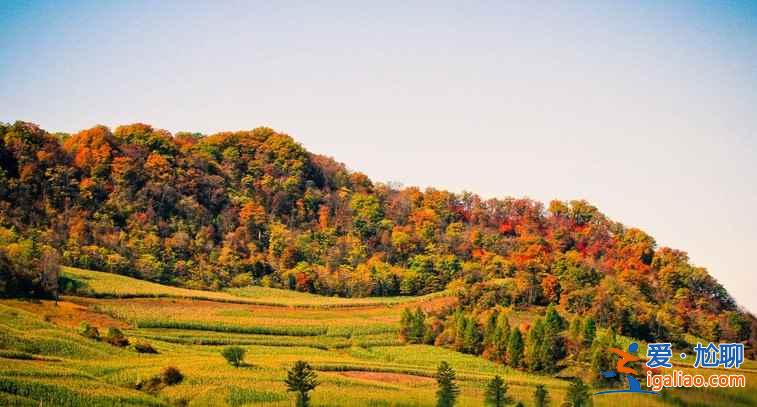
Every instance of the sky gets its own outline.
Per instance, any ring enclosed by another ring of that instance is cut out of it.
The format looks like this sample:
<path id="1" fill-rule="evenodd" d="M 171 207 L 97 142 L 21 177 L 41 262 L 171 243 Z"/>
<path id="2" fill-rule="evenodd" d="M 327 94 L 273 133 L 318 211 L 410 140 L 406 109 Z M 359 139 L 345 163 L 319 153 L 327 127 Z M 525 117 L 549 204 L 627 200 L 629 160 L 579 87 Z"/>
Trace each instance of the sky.
<path id="1" fill-rule="evenodd" d="M 652 234 L 660 245 L 686 250 L 695 264 L 706 267 L 746 309 L 757 312 L 757 69 L 757 2 L 540 2 L 536 5 L 498 2 L 372 2 L 222 2 L 159 2 L 19 1 L 0 2 L 0 121 L 30 120 L 50 131 L 74 132 L 101 123 L 112 127 L 140 121 L 171 131 L 215 132 L 268 126 L 290 135 L 314 152 L 329 155 L 378 181 L 477 193 L 484 197 L 527 196 L 541 201 L 587 199 L 609 217 Z"/>

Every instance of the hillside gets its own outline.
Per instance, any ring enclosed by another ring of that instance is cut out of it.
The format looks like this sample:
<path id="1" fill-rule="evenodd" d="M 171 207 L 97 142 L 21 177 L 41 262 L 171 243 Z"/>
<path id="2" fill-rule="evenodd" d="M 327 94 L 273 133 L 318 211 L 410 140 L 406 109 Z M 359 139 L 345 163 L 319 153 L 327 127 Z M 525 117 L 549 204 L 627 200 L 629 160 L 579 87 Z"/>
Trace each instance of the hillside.
<path id="1" fill-rule="evenodd" d="M 328 158 L 308 152 L 290 137 L 267 128 L 207 135 L 184 133 L 174 134 L 138 123 L 110 130 L 102 125 L 73 134 L 51 134 L 28 122 L 0 125 L 0 292 L 10 295 L 42 294 L 57 290 L 57 264 L 127 275 L 165 284 L 209 290 L 255 285 L 344 297 L 408 296 L 439 292 L 448 287 L 467 287 L 476 297 L 487 299 L 478 308 L 486 309 L 494 305 L 528 307 L 555 304 L 564 312 L 593 318 L 600 325 L 637 338 L 682 341 L 685 336 L 746 342 L 753 335 L 750 316 L 739 310 L 730 295 L 702 268 L 691 264 L 685 252 L 656 245 L 653 236 L 611 220 L 586 201 L 552 202 L 547 206 L 533 200 L 509 198 L 484 200 L 472 193 L 457 194 L 435 189 L 399 188 L 376 182 Z M 501 281 L 495 289 L 480 282 Z"/>
<path id="2" fill-rule="evenodd" d="M 64 296 L 56 306 L 52 301 L 0 299 L 0 405 L 145 406 L 189 405 L 193 406 L 292 405 L 292 396 L 285 391 L 283 380 L 293 361 L 304 358 L 316 368 L 321 385 L 312 393 L 315 406 L 432 406 L 436 385 L 432 377 L 439 361 L 448 361 L 457 372 L 461 393 L 459 406 L 482 406 L 484 383 L 496 373 L 509 383 L 508 395 L 530 406 L 536 384 L 546 385 L 554 405 L 560 405 L 565 398 L 568 381 L 517 370 L 478 357 L 426 345 L 410 345 L 397 340 L 401 309 L 419 307 L 429 312 L 447 304 L 451 297 L 441 295 L 431 298 L 405 297 L 402 304 L 364 304 L 361 299 L 341 299 L 336 309 L 333 298 L 273 289 L 256 292 L 255 299 L 261 304 L 248 304 L 242 295 L 210 299 L 205 291 L 183 290 L 119 276 L 117 282 L 120 297 L 113 297 L 113 275 L 93 271 L 66 269 L 63 277 L 81 280 L 88 296 Z M 597 407 L 689 405 L 753 406 L 757 364 L 748 360 L 739 372 L 747 375 L 748 388 L 723 391 L 672 390 L 662 398 L 638 396 L 594 399 Z M 76 330 L 83 321 L 99 329 L 104 337 L 108 326 L 122 329 L 132 345 L 118 347 L 80 335 Z M 183 382 L 153 391 L 136 388 L 168 366 L 176 366 L 184 376 Z M 225 345 L 241 345 L 247 350 L 244 365 L 235 369 L 219 355 Z M 135 344 L 149 343 L 158 353 L 137 353 Z M 520 314 L 511 316 L 511 324 L 534 315 Z"/>

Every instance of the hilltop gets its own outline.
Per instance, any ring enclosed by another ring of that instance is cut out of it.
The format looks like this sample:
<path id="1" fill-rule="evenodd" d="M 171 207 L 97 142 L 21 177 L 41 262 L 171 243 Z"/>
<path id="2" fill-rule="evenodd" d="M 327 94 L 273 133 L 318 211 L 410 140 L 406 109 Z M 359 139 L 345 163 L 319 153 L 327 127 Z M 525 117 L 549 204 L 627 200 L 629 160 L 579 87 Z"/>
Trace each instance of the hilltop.
<path id="1" fill-rule="evenodd" d="M 598 325 L 638 339 L 686 342 L 687 335 L 710 340 L 749 341 L 754 335 L 751 316 L 739 309 L 727 291 L 703 268 L 690 263 L 684 251 L 658 246 L 652 236 L 608 218 L 586 201 L 540 203 L 529 199 L 508 198 L 484 200 L 472 193 L 456 194 L 438 189 L 398 188 L 374 181 L 325 156 L 310 153 L 289 136 L 268 128 L 212 134 L 171 133 L 143 124 L 125 125 L 112 130 L 100 125 L 74 134 L 50 134 L 32 123 L 19 122 L 0 126 L 0 261 L 5 295 L 41 295 L 58 291 L 57 264 L 109 272 L 180 287 L 211 290 L 254 285 L 341 297 L 421 296 L 451 288 L 466 290 L 463 307 L 477 315 L 494 306 L 523 308 L 554 305 L 565 314 L 593 318 Z"/>

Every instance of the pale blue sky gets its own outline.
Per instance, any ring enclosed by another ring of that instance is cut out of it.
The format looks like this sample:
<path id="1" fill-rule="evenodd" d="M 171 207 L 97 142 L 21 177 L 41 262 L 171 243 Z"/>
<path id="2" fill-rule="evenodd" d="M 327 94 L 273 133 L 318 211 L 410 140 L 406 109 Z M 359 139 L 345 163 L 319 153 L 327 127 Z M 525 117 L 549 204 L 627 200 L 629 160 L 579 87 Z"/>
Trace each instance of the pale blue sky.
<path id="1" fill-rule="evenodd" d="M 29 120 L 51 131 L 74 131 L 100 123 L 113 126 L 142 120 L 164 129 L 208 132 L 269 126 L 290 134 L 312 151 L 330 155 L 376 180 L 477 192 L 486 197 L 527 196 L 541 200 L 586 198 L 615 220 L 641 228 L 656 237 L 659 244 L 686 250 L 696 264 L 707 267 L 746 308 L 756 311 L 757 215 L 757 8 L 754 3 L 716 2 L 645 2 L 608 5 L 603 2 L 541 2 L 538 7 L 490 2 L 461 5 L 437 2 L 358 5 L 354 2 L 285 4 L 165 2 L 4 2 L 0 6 L 0 121 Z"/>

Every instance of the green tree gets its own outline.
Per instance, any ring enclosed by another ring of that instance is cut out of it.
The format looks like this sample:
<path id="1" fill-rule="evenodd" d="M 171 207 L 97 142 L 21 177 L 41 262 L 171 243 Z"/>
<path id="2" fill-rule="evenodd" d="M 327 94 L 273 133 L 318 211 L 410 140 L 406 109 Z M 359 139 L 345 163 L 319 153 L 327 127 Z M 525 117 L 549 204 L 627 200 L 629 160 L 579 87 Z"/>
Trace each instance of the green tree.
<path id="1" fill-rule="evenodd" d="M 573 342 L 578 343 L 581 336 L 582 327 L 583 327 L 581 316 L 577 316 L 571 320 L 570 326 L 568 331 L 570 338 Z"/>
<path id="2" fill-rule="evenodd" d="M 511 366 L 515 368 L 521 367 L 523 358 L 524 348 L 523 338 L 521 333 L 519 329 L 515 328 L 511 333 L 507 349 L 508 363 Z"/>
<path id="3" fill-rule="evenodd" d="M 525 356 L 526 365 L 530 371 L 536 371 L 542 369 L 542 347 L 544 339 L 545 328 L 543 320 L 541 318 L 534 320 L 533 324 L 528 333 Z"/>
<path id="4" fill-rule="evenodd" d="M 485 394 L 485 402 L 487 406 L 496 407 L 501 407 L 511 403 L 512 401 L 507 394 L 508 386 L 502 379 L 500 376 L 497 375 L 488 382 Z"/>
<path id="5" fill-rule="evenodd" d="M 589 387 L 585 384 L 579 379 L 574 379 L 571 383 L 569 387 L 567 395 L 567 399 L 571 404 L 572 407 L 589 407 L 592 405 L 590 396 L 589 391 Z"/>
<path id="6" fill-rule="evenodd" d="M 585 322 L 583 330 L 583 341 L 584 345 L 588 347 L 592 345 L 596 335 L 596 325 L 594 320 L 592 317 L 588 317 Z"/>
<path id="7" fill-rule="evenodd" d="M 535 407 L 548 407 L 550 399 L 549 398 L 548 392 L 543 384 L 538 384 L 534 392 L 534 403 Z"/>
<path id="8" fill-rule="evenodd" d="M 565 327 L 565 321 L 559 314 L 552 303 L 547 308 L 544 319 L 545 328 L 550 329 L 556 332 L 562 331 Z"/>
<path id="9" fill-rule="evenodd" d="M 228 363 L 235 367 L 239 367 L 243 362 L 244 357 L 246 352 L 243 348 L 236 346 L 230 346 L 223 349 L 221 353 L 223 357 L 227 360 Z"/>
<path id="10" fill-rule="evenodd" d="M 413 313 L 409 308 L 405 308 L 402 313 L 401 318 L 400 335 L 406 342 L 413 343 L 422 343 L 426 332 L 425 322 L 426 314 L 418 307 Z"/>
<path id="11" fill-rule="evenodd" d="M 481 353 L 482 337 L 481 331 L 479 326 L 476 322 L 474 318 L 468 319 L 468 320 L 463 333 L 463 352 L 472 354 L 477 355 Z"/>
<path id="12" fill-rule="evenodd" d="M 459 393 L 459 389 L 455 381 L 455 372 L 446 361 L 442 361 L 438 367 L 436 375 L 436 379 L 438 384 L 438 388 L 436 393 L 437 397 L 437 407 L 450 407 L 454 406 Z"/>
<path id="13" fill-rule="evenodd" d="M 506 358 L 508 343 L 510 338 L 511 330 L 507 316 L 503 313 L 500 313 L 497 318 L 494 329 L 489 338 L 487 348 L 489 352 L 488 357 L 492 360 L 506 363 Z"/>
<path id="14" fill-rule="evenodd" d="M 287 377 L 285 380 L 287 387 L 287 391 L 296 393 L 297 397 L 296 404 L 297 407 L 308 407 L 310 404 L 310 398 L 309 393 L 316 388 L 319 384 L 316 373 L 308 363 L 304 361 L 297 361 L 292 368 L 287 373 Z"/>

